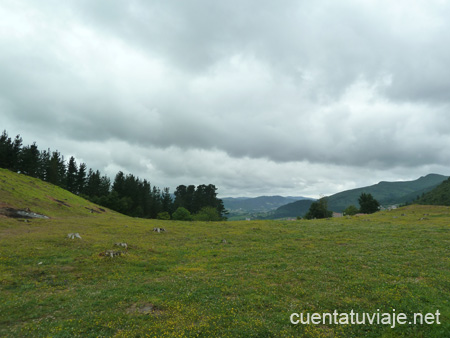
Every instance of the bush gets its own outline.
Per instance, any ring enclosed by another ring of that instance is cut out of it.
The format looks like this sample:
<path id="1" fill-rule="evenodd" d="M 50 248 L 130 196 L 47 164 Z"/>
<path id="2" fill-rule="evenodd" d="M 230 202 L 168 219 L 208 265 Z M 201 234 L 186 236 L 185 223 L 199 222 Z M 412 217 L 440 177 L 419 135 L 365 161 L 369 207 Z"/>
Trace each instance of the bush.
<path id="1" fill-rule="evenodd" d="M 172 218 L 173 220 L 188 221 L 192 220 L 192 217 L 190 213 L 187 209 L 183 207 L 179 207 L 172 215 Z"/>
<path id="2" fill-rule="evenodd" d="M 348 215 L 352 216 L 358 213 L 359 211 L 359 210 L 356 206 L 352 205 L 351 205 L 347 207 L 343 212 L 344 215 Z"/>
<path id="3" fill-rule="evenodd" d="M 164 220 L 170 220 L 170 214 L 166 211 L 162 212 L 161 212 L 157 214 L 157 219 Z"/>
<path id="4" fill-rule="evenodd" d="M 212 207 L 203 207 L 198 213 L 193 216 L 194 221 L 220 221 L 221 219 L 221 215 L 220 217 L 219 213 L 216 208 Z"/>

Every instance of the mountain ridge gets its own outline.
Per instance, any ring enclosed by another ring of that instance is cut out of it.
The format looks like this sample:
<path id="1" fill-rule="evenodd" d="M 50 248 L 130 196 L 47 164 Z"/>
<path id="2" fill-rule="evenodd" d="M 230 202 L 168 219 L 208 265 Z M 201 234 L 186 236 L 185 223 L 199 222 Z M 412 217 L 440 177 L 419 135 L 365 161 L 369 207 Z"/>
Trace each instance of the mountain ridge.
<path id="1" fill-rule="evenodd" d="M 328 209 L 337 212 L 341 212 L 350 205 L 354 205 L 358 208 L 358 199 L 361 193 L 369 193 L 384 206 L 410 203 L 417 199 L 417 197 L 432 190 L 449 177 L 447 176 L 431 173 L 425 176 L 422 176 L 415 180 L 409 181 L 398 181 L 394 182 L 382 181 L 376 184 L 369 186 L 352 189 L 337 193 L 328 197 Z M 308 210 L 312 202 L 308 203 L 303 201 L 297 201 L 280 207 L 271 215 L 267 216 L 270 218 L 278 218 L 304 216 Z"/>

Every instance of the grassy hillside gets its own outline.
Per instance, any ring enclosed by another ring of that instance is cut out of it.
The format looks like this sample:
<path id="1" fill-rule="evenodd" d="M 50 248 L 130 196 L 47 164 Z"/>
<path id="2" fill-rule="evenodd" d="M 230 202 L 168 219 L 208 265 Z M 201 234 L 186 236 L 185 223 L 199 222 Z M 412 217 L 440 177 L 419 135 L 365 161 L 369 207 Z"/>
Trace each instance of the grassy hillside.
<path id="1" fill-rule="evenodd" d="M 51 219 L 37 219 L 26 222 L 20 219 L 0 217 L 0 336 L 7 337 L 297 337 L 450 337 L 450 210 L 446 207 L 414 206 L 362 217 L 309 221 L 178 222 L 135 219 L 110 212 L 90 213 L 85 207 L 96 209 L 92 204 L 44 183 L 15 174 L 1 171 L 0 202 L 19 208 L 27 208 L 49 215 Z M 373 325 L 290 324 L 290 313 L 340 312 L 372 313 L 392 311 L 410 316 L 414 313 L 440 313 L 440 324 Z M 124 251 L 123 255 L 112 258 L 104 255 L 106 250 Z M 67 239 L 67 233 L 78 232 L 83 239 Z M 127 242 L 128 250 L 114 246 L 115 242 Z M 151 230 L 155 227 L 163 227 L 168 231 L 160 233 Z M 70 206 L 59 206 L 53 199 L 62 200 Z"/>
<path id="2" fill-rule="evenodd" d="M 299 201 L 281 206 L 280 207 L 276 209 L 276 211 L 269 216 L 271 219 L 288 218 L 295 217 L 299 216 L 302 217 L 309 211 L 311 204 L 315 201 L 311 200 L 301 200 L 303 201 Z"/>
<path id="3" fill-rule="evenodd" d="M 431 190 L 447 178 L 447 176 L 434 174 L 430 174 L 413 181 L 395 182 L 380 182 L 372 186 L 354 189 L 336 194 L 329 197 L 328 202 L 330 210 L 341 212 L 348 206 L 354 204 L 352 205 L 358 206 L 358 199 L 361 193 L 369 193 L 383 205 L 400 204 L 408 202 L 411 202 L 423 193 Z"/>
<path id="4" fill-rule="evenodd" d="M 347 207 L 351 205 L 359 207 L 358 200 L 361 193 L 369 193 L 383 205 L 402 204 L 416 200 L 417 197 L 432 190 L 449 177 L 436 174 L 430 174 L 413 181 L 395 182 L 380 182 L 374 185 L 345 191 L 332 195 L 328 197 L 328 209 L 337 212 L 341 212 Z M 289 217 L 304 216 L 308 210 L 305 207 L 305 201 L 297 201 L 278 208 L 272 216 L 273 219 L 285 217 Z"/>
<path id="5" fill-rule="evenodd" d="M 0 208 L 5 207 L 9 207 L 21 209 L 30 208 L 31 211 L 51 217 L 51 218 L 66 217 L 87 216 L 93 213 L 99 213 L 118 214 L 104 208 L 100 208 L 96 205 L 69 192 L 59 187 L 28 176 L 15 173 L 5 169 L 0 168 Z"/>
<path id="6" fill-rule="evenodd" d="M 450 179 L 447 179 L 435 188 L 422 196 L 421 195 L 420 199 L 416 202 L 420 204 L 435 205 L 443 205 L 450 206 Z"/>

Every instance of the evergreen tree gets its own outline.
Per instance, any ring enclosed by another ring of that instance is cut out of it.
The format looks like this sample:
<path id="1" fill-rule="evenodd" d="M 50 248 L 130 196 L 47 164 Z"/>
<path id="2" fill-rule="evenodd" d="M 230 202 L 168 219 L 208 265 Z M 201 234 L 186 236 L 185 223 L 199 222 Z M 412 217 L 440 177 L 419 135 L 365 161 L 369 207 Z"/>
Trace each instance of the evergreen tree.
<path id="1" fill-rule="evenodd" d="M 100 197 L 99 193 L 100 189 L 101 180 L 100 173 L 98 170 L 94 172 L 92 169 L 89 169 L 89 173 L 88 173 L 86 186 L 85 193 L 87 196 L 92 198 L 95 197 Z"/>
<path id="2" fill-rule="evenodd" d="M 152 196 L 151 191 L 151 187 L 150 183 L 146 180 L 144 179 L 143 181 L 139 183 L 139 196 L 140 194 L 139 202 L 142 208 L 143 215 L 141 216 L 144 217 L 149 218 L 151 214 L 151 200 Z"/>
<path id="3" fill-rule="evenodd" d="M 48 181 L 48 171 L 50 164 L 50 151 L 48 148 L 48 151 L 46 150 L 41 151 L 40 154 L 39 163 L 39 167 L 38 178 L 45 181 Z"/>
<path id="4" fill-rule="evenodd" d="M 98 191 L 98 195 L 99 197 L 106 196 L 110 193 L 111 182 L 109 178 L 106 175 L 102 175 L 100 179 Z"/>
<path id="5" fill-rule="evenodd" d="M 360 211 L 361 213 L 370 214 L 375 212 L 379 210 L 380 205 L 378 201 L 374 199 L 372 195 L 370 194 L 362 193 L 359 198 L 358 200 L 360 207 Z"/>
<path id="6" fill-rule="evenodd" d="M 328 210 L 327 198 L 325 197 L 324 197 L 320 199 L 319 200 L 312 203 L 308 212 L 305 216 L 306 219 L 318 219 L 327 218 L 332 216 L 332 211 Z"/>
<path id="7" fill-rule="evenodd" d="M 153 186 L 151 196 L 151 210 L 150 217 L 153 218 L 157 218 L 157 215 L 161 212 L 166 211 L 168 210 L 163 210 L 162 206 L 161 193 L 160 189 L 155 186 Z"/>
<path id="8" fill-rule="evenodd" d="M 125 177 L 123 172 L 121 171 L 119 171 L 116 175 L 114 181 L 112 189 L 117 192 L 118 196 L 121 197 L 125 196 Z"/>
<path id="9" fill-rule="evenodd" d="M 185 204 L 184 206 L 191 214 L 196 212 L 199 210 L 199 206 L 198 204 L 196 205 L 194 201 L 195 195 L 195 190 L 196 190 L 194 185 L 191 185 L 187 186 L 185 198 Z"/>
<path id="10" fill-rule="evenodd" d="M 3 168 L 10 169 L 9 164 L 9 156 L 11 145 L 11 140 L 8 136 L 8 135 L 5 129 L 0 137 L 0 167 Z"/>
<path id="11" fill-rule="evenodd" d="M 66 184 L 65 182 L 66 189 L 73 193 L 77 193 L 78 189 L 77 184 L 77 176 L 78 170 L 76 162 L 74 157 L 72 156 L 71 156 L 67 167 Z"/>
<path id="12" fill-rule="evenodd" d="M 170 194 L 169 188 L 165 187 L 163 190 L 161 198 L 162 210 L 169 213 L 170 215 L 173 211 L 173 203 L 172 198 Z"/>
<path id="13" fill-rule="evenodd" d="M 39 177 L 40 165 L 40 153 L 35 143 L 34 142 L 31 146 L 27 146 L 23 147 L 20 153 L 19 164 L 19 171 L 24 174 L 34 177 Z"/>
<path id="14" fill-rule="evenodd" d="M 22 144 L 22 139 L 19 134 L 15 138 L 13 142 L 10 137 L 9 138 L 5 129 L 0 137 L 0 167 L 8 169 L 17 172 L 19 165 L 19 158 L 21 150 Z"/>
<path id="15" fill-rule="evenodd" d="M 186 199 L 187 187 L 184 185 L 179 185 L 176 189 L 174 193 L 175 197 L 174 204 L 174 208 L 176 209 L 179 207 L 183 207 L 187 205 Z"/>
<path id="16" fill-rule="evenodd" d="M 87 167 L 85 163 L 81 163 L 78 169 L 76 176 L 76 193 L 78 194 L 85 193 L 86 183 Z"/>
<path id="17" fill-rule="evenodd" d="M 22 146 L 22 138 L 18 134 L 14 140 L 12 152 L 12 170 L 18 172 L 20 154 Z"/>
<path id="18" fill-rule="evenodd" d="M 47 181 L 58 186 L 65 187 L 65 177 L 66 169 L 64 159 L 58 151 L 54 151 L 51 156 L 46 169 L 46 177 Z"/>

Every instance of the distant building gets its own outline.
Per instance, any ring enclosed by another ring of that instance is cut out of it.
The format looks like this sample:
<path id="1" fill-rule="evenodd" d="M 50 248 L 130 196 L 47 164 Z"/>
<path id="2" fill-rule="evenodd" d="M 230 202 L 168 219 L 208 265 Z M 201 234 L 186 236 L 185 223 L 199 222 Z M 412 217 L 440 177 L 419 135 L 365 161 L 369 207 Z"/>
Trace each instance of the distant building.
<path id="1" fill-rule="evenodd" d="M 333 213 L 332 217 L 343 217 L 343 214 L 342 213 L 334 212 Z"/>
<path id="2" fill-rule="evenodd" d="M 389 211 L 397 209 L 400 206 L 396 205 L 389 205 L 391 206 L 383 207 L 385 206 L 380 206 L 379 210 L 382 211 Z"/>

